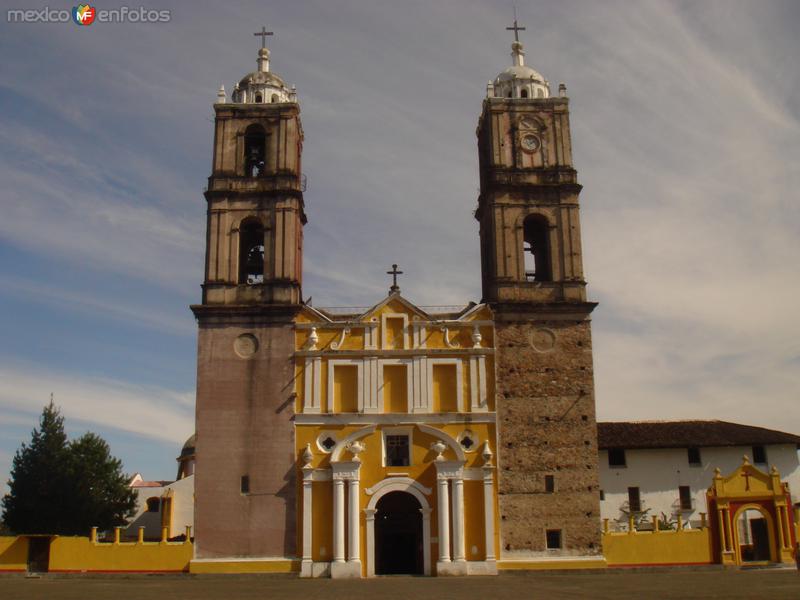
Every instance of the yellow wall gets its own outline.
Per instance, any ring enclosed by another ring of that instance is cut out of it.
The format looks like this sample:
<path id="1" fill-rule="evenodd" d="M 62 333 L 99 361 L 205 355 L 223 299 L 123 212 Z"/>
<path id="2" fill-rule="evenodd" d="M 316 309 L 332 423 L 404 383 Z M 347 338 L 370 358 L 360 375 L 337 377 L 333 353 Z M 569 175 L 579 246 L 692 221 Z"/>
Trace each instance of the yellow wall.
<path id="1" fill-rule="evenodd" d="M 357 379 L 358 371 L 356 365 L 333 365 L 334 372 L 333 381 L 334 412 L 338 413 L 343 412 L 353 413 L 358 412 L 357 383 Z"/>
<path id="2" fill-rule="evenodd" d="M 433 365 L 432 374 L 433 396 L 433 413 L 446 412 L 458 412 L 457 399 L 457 385 L 463 385 L 463 381 L 457 381 L 457 374 L 456 365 Z"/>
<path id="3" fill-rule="evenodd" d="M 330 561 L 333 557 L 332 528 L 332 482 L 313 482 L 312 487 L 312 557 L 314 561 Z M 302 532 L 301 527 L 297 530 Z"/>
<path id="4" fill-rule="evenodd" d="M 709 564 L 715 562 L 713 557 L 710 528 L 700 530 L 666 531 L 657 533 L 647 532 L 621 533 L 604 533 L 602 541 L 604 554 L 609 566 L 674 565 Z"/>
<path id="5" fill-rule="evenodd" d="M 183 543 L 94 543 L 87 537 L 56 537 L 51 541 L 49 571 L 54 572 L 176 572 L 187 571 L 193 554 L 193 546 L 191 542 Z"/>
<path id="6" fill-rule="evenodd" d="M 402 317 L 387 317 L 386 322 L 386 327 L 384 332 L 385 338 L 384 348 L 391 349 L 404 349 L 404 337 L 405 333 L 404 320 Z"/>
<path id="7" fill-rule="evenodd" d="M 0 536 L 0 572 L 19 571 L 25 571 L 27 568 L 28 546 L 28 539 L 24 537 L 6 536 Z"/>
<path id="8" fill-rule="evenodd" d="M 385 365 L 383 375 L 383 390 L 384 412 L 391 413 L 408 413 L 408 406 L 407 373 L 405 365 Z"/>

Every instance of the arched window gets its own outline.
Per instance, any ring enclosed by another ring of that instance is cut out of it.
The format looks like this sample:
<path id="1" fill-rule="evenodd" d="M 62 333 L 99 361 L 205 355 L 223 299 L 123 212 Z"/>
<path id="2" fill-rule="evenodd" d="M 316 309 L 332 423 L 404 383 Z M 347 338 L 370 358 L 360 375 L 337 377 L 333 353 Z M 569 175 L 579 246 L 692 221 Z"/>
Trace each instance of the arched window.
<path id="1" fill-rule="evenodd" d="M 271 102 L 274 103 L 275 103 L 279 102 L 279 98 L 277 94 L 273 94 L 271 98 Z"/>
<path id="2" fill-rule="evenodd" d="M 249 219 L 242 223 L 239 230 L 240 245 L 239 250 L 239 283 L 251 285 L 263 283 L 264 277 L 264 229 L 261 223 L 255 219 Z"/>
<path id="3" fill-rule="evenodd" d="M 520 91 L 521 98 L 528 98 L 528 90 L 524 88 Z"/>
<path id="4" fill-rule="evenodd" d="M 260 94 L 256 94 L 255 97 L 255 102 L 258 103 L 262 103 L 263 99 L 262 95 Z"/>
<path id="5" fill-rule="evenodd" d="M 266 136 L 264 130 L 260 125 L 252 124 L 246 129 L 244 138 L 245 166 L 245 176 L 252 177 L 263 175 L 265 164 L 265 146 Z"/>
<path id="6" fill-rule="evenodd" d="M 537 92 L 537 96 L 538 98 L 542 98 L 544 97 L 544 93 L 543 89 L 539 88 Z"/>
<path id="7" fill-rule="evenodd" d="M 547 219 L 541 215 L 530 215 L 525 219 L 523 227 L 524 231 L 524 246 L 525 279 L 529 281 L 552 281 L 552 274 L 549 241 L 549 225 Z"/>
<path id="8" fill-rule="evenodd" d="M 152 512 L 157 513 L 160 509 L 160 498 L 156 497 L 152 497 L 147 499 L 146 503 L 147 507 L 147 512 Z"/>

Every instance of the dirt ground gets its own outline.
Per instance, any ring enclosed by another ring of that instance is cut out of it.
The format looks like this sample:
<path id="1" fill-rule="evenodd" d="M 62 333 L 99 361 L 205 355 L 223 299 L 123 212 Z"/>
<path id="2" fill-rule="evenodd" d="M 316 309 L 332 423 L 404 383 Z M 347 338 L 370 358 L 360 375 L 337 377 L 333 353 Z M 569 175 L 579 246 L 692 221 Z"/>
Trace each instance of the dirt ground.
<path id="1" fill-rule="evenodd" d="M 504 574 L 496 577 L 446 578 L 384 577 L 367 580 L 302 580 L 291 577 L 271 576 L 110 576 L 69 577 L 46 576 L 36 579 L 13 576 L 0 578 L 0 599 L 84 600 L 88 599 L 137 600 L 219 599 L 224 600 L 255 599 L 281 600 L 285 599 L 326 600 L 364 598 L 368 600 L 419 600 L 582 599 L 613 600 L 642 599 L 729 599 L 800 600 L 800 572 L 789 570 L 720 571 L 693 571 L 677 569 L 657 572 L 625 571 Z"/>

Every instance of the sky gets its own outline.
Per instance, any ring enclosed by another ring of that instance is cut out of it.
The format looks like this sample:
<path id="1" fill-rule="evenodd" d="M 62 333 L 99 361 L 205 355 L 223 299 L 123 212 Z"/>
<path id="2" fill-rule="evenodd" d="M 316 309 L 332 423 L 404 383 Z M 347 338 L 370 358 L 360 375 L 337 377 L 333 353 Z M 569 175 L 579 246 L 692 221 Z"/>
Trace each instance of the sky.
<path id="1" fill-rule="evenodd" d="M 479 229 L 472 215 L 479 194 L 475 129 L 487 83 L 510 63 L 512 2 L 457 0 L 339 0 L 140 4 L 171 13 L 168 23 L 7 23 L 8 8 L 72 8 L 55 0 L 3 1 L 0 29 L 0 477 L 4 482 L 14 453 L 29 436 L 52 392 L 72 437 L 90 430 L 104 436 L 129 473 L 140 472 L 148 479 L 174 479 L 179 448 L 193 430 L 197 327 L 187 306 L 199 302 L 204 260 L 205 204 L 202 192 L 210 170 L 215 92 L 255 70 L 260 26 L 276 32 L 269 40 L 272 69 L 297 88 L 305 134 L 303 169 L 307 178 L 303 293 L 318 306 L 367 306 L 386 296 L 390 264 L 400 264 L 403 296 L 422 306 L 480 301 Z M 800 2 L 719 0 L 659 2 L 572 0 L 516 2 L 526 60 L 556 87 L 564 81 L 570 98 L 573 152 L 579 179 L 585 270 L 590 298 L 600 303 L 592 318 L 598 419 L 604 420 L 717 418 L 800 433 L 800 327 L 796 318 L 800 251 L 800 70 Z"/>

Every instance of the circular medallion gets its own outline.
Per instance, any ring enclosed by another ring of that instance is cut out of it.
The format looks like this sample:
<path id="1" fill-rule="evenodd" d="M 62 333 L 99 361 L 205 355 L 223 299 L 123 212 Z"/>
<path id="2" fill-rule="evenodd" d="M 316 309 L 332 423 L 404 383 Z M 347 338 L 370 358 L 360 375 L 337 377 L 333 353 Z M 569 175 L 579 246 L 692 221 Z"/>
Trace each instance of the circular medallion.
<path id="1" fill-rule="evenodd" d="M 248 358 L 253 356 L 258 350 L 258 340 L 253 334 L 242 334 L 235 339 L 233 344 L 234 352 L 241 358 Z"/>
<path id="2" fill-rule="evenodd" d="M 554 333 L 550 330 L 545 328 L 540 328 L 531 333 L 530 340 L 531 345 L 537 352 L 547 352 L 552 351 L 555 345 L 556 337 Z"/>
<path id="3" fill-rule="evenodd" d="M 540 144 L 539 138 L 532 134 L 527 134 L 522 137 L 521 144 L 524 151 L 532 152 L 538 149 Z"/>

